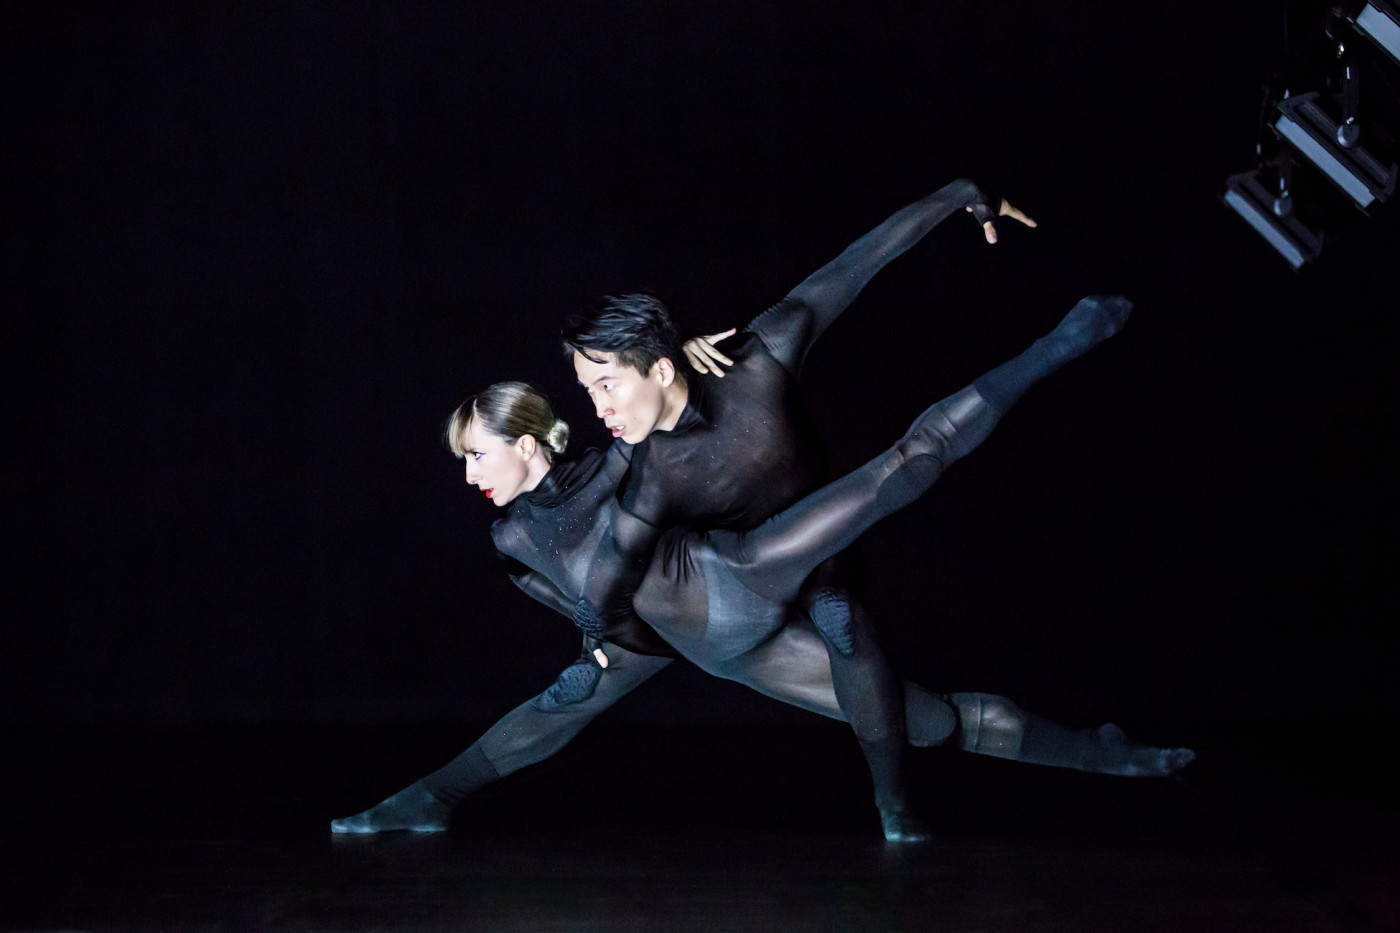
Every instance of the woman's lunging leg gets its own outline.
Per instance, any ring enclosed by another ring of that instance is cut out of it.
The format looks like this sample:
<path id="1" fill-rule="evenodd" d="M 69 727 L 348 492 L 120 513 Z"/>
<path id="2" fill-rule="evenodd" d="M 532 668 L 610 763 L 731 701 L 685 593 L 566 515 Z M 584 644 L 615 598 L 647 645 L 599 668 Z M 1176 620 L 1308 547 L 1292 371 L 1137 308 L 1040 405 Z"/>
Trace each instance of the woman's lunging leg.
<path id="1" fill-rule="evenodd" d="M 581 732 L 594 718 L 670 663 L 672 659 L 638 654 L 614 645 L 603 646 L 610 661 L 608 669 L 600 668 L 591 656 L 584 656 L 564 670 L 550 688 L 515 709 L 494 724 L 473 744 L 441 768 L 371 808 L 352 816 L 332 821 L 331 830 L 337 833 L 371 833 L 400 830 L 435 831 L 447 829 L 453 809 L 468 795 L 517 769 L 549 758 Z"/>

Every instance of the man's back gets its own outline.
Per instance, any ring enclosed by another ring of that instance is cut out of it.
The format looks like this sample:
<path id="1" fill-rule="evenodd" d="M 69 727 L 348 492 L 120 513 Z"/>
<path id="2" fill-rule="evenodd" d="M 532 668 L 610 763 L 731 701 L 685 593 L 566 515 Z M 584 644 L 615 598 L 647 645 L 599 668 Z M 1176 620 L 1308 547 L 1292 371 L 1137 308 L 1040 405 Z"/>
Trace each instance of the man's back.
<path id="1" fill-rule="evenodd" d="M 700 529 L 749 530 L 830 479 L 824 444 L 802 400 L 794 377 L 773 357 L 757 334 L 746 331 L 724 348 L 735 361 L 723 378 L 691 376 L 687 406 L 673 430 L 654 432 L 634 449 L 632 464 L 621 491 L 623 508 L 656 528 L 685 524 Z"/>

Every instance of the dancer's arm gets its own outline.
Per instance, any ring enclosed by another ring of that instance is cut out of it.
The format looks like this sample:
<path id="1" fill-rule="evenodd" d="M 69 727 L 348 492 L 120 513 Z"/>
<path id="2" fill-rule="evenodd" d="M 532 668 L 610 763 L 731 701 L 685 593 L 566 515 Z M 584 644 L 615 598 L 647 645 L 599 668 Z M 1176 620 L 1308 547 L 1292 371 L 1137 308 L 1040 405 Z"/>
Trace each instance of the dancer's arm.
<path id="1" fill-rule="evenodd" d="M 624 509 L 618 509 L 611 534 L 601 541 L 591 560 L 583 596 L 572 609 L 575 624 L 588 636 L 615 641 L 636 617 L 632 609 L 632 600 L 643 579 L 663 530 L 629 513 Z"/>
<path id="2" fill-rule="evenodd" d="M 554 610 L 567 617 L 572 618 L 575 604 L 541 573 L 526 568 L 521 573 L 512 573 L 510 578 L 520 590 L 547 607 Z"/>
<path id="3" fill-rule="evenodd" d="M 573 619 L 575 604 L 551 581 L 541 573 L 525 568 L 521 565 L 521 572 L 511 574 L 510 579 L 520 590 L 547 607 L 554 610 L 568 618 Z M 599 641 L 585 635 L 581 656 L 591 653 L 599 665 L 604 668 L 609 667 L 609 660 Z"/>
<path id="4" fill-rule="evenodd" d="M 899 211 L 848 247 L 842 254 L 794 288 L 783 300 L 753 320 L 747 328 L 759 336 L 772 354 L 794 375 L 798 374 L 808 349 L 882 267 L 919 241 L 930 230 L 953 213 L 966 208 L 982 224 L 988 243 L 996 242 L 994 217 L 1006 216 L 1032 227 L 1036 225 L 1028 216 L 969 179 L 959 179 Z"/>
<path id="5" fill-rule="evenodd" d="M 569 598 L 556 586 L 540 573 L 528 570 L 511 577 L 512 581 L 524 592 L 542 604 L 572 620 L 575 616 L 577 603 Z M 591 655 L 601 667 L 606 668 L 611 664 L 603 647 L 601 638 L 585 634 L 581 656 Z M 634 642 L 643 631 L 649 636 L 654 633 L 630 612 L 613 628 L 632 632 Z M 651 655 L 668 656 L 672 654 L 667 645 L 663 648 L 658 638 L 657 642 L 647 641 L 642 643 Z"/>

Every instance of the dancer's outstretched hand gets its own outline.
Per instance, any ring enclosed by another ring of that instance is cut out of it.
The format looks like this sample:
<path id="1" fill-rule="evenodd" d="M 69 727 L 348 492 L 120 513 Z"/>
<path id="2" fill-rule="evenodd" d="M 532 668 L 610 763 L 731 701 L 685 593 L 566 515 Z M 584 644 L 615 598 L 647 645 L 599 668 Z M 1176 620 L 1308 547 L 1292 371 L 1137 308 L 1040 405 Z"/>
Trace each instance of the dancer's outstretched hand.
<path id="1" fill-rule="evenodd" d="M 606 669 L 609 665 L 609 659 L 603 649 L 603 642 L 599 639 L 589 635 L 585 635 L 583 639 L 583 647 L 584 651 L 591 652 L 593 658 L 600 667 Z"/>
<path id="2" fill-rule="evenodd" d="M 709 373 L 723 379 L 724 373 L 719 364 L 733 366 L 733 361 L 715 348 L 713 344 L 734 335 L 737 329 L 732 328 L 723 332 L 706 336 L 692 338 L 683 344 L 683 350 L 692 367 L 700 373 Z"/>
<path id="3" fill-rule="evenodd" d="M 989 200 L 996 200 L 997 208 L 994 212 L 990 203 L 975 203 L 966 208 L 983 227 L 984 235 L 989 244 L 997 243 L 997 234 L 994 221 L 996 217 L 1009 217 L 1033 229 L 1038 226 L 1036 222 L 1023 212 L 1012 205 L 1004 198 L 997 196 L 989 196 Z"/>

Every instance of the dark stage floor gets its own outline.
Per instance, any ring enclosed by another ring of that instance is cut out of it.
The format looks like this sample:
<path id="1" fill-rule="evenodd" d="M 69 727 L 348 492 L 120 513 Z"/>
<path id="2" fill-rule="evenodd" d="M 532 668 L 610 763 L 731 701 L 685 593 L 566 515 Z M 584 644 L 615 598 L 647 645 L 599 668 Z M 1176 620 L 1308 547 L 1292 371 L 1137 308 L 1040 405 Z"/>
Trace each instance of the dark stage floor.
<path id="1" fill-rule="evenodd" d="M 598 730 L 554 760 L 470 800 L 450 834 L 331 837 L 326 820 L 369 805 L 453 752 L 464 737 L 453 735 L 9 736 L 0 925 L 6 930 L 562 930 L 1315 931 L 1400 929 L 1400 817 L 1383 774 L 1348 763 L 1349 775 L 1284 752 L 1281 737 L 1254 730 L 1192 734 L 1203 756 L 1180 780 L 1117 780 L 937 752 L 917 754 L 913 767 L 937 841 L 912 851 L 889 849 L 880 841 L 860 762 L 840 731 L 645 733 Z"/>

